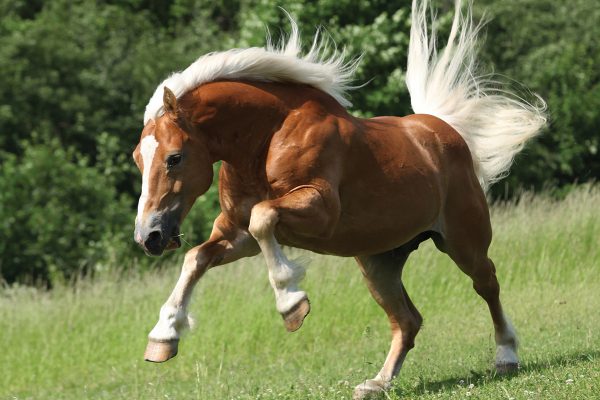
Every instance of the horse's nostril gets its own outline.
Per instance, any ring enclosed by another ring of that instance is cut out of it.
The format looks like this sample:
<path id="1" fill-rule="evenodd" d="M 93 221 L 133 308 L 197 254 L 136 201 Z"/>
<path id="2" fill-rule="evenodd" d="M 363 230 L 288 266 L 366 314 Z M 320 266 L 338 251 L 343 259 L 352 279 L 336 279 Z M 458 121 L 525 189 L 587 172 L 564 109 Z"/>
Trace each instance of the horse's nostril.
<path id="1" fill-rule="evenodd" d="M 145 241 L 144 242 L 145 247 L 149 250 L 152 250 L 159 246 L 162 239 L 162 236 L 160 231 L 153 231 L 148 234 L 148 235 Z"/>

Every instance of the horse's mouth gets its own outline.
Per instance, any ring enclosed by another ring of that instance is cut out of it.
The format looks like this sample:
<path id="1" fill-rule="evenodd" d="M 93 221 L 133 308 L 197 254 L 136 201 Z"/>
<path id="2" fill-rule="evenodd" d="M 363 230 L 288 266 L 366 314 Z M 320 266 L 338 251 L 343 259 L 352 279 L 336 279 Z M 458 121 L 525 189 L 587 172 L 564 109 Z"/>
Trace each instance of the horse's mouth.
<path id="1" fill-rule="evenodd" d="M 165 248 L 165 250 L 174 250 L 181 247 L 181 239 L 182 234 L 180 234 L 180 229 L 178 224 L 176 224 L 173 228 L 171 236 Z"/>
<path id="2" fill-rule="evenodd" d="M 181 241 L 179 235 L 175 236 L 173 236 L 167 244 L 165 248 L 165 250 L 174 250 L 181 247 Z"/>

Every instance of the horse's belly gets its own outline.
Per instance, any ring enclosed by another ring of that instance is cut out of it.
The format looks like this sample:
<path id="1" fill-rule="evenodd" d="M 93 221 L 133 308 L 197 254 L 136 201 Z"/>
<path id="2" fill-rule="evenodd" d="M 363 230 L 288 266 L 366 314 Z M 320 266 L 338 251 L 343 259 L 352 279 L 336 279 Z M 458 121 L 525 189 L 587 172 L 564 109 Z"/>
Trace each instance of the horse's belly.
<path id="1" fill-rule="evenodd" d="M 350 231 L 338 234 L 326 239 L 318 238 L 303 238 L 297 237 L 292 239 L 286 238 L 280 240 L 282 244 L 294 247 L 309 250 L 321 254 L 326 254 L 346 257 L 377 254 L 399 247 L 415 237 L 418 233 L 412 234 L 407 234 L 407 231 L 399 232 L 396 230 L 381 230 L 367 233 Z"/>

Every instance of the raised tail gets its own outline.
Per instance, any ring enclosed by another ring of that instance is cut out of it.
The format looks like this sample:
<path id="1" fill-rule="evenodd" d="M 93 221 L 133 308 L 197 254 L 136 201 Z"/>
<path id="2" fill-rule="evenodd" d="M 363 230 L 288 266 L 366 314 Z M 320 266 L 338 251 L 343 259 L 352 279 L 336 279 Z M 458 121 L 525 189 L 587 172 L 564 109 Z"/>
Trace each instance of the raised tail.
<path id="1" fill-rule="evenodd" d="M 522 149 L 526 141 L 538 134 L 546 122 L 545 103 L 538 95 L 535 104 L 529 103 L 502 86 L 488 75 L 480 75 L 477 69 L 477 37 L 482 25 L 474 23 L 472 17 L 472 0 L 467 1 L 466 13 L 462 8 L 462 0 L 455 0 L 455 15 L 447 44 L 439 53 L 436 49 L 436 27 L 428 28 L 428 0 L 412 0 L 412 20 L 406 80 L 414 112 L 434 115 L 451 125 L 465 140 L 472 154 L 475 170 L 484 189 L 506 175 L 516 154 Z"/>

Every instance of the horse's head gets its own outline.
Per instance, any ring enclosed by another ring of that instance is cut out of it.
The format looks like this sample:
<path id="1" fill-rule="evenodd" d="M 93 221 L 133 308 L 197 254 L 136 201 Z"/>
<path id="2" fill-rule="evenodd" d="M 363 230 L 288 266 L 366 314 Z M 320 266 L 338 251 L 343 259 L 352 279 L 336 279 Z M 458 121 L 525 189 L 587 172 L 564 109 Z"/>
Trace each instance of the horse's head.
<path id="1" fill-rule="evenodd" d="M 213 172 L 211 158 L 203 138 L 198 135 L 192 135 L 184 120 L 179 114 L 176 96 L 165 86 L 163 101 L 164 114 L 148 122 L 142 132 L 139 144 L 134 151 L 133 157 L 142 174 L 142 188 L 139 200 L 134 235 L 136 241 L 151 255 L 161 255 L 165 249 L 174 249 L 180 247 L 179 226 L 193 204 L 196 198 L 208 190 L 212 182 Z"/>

